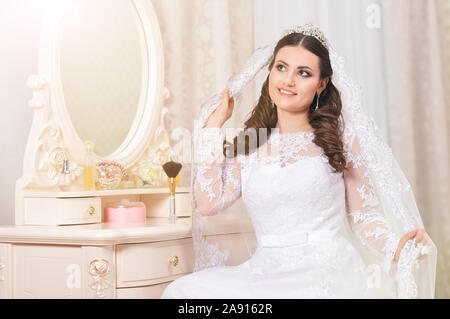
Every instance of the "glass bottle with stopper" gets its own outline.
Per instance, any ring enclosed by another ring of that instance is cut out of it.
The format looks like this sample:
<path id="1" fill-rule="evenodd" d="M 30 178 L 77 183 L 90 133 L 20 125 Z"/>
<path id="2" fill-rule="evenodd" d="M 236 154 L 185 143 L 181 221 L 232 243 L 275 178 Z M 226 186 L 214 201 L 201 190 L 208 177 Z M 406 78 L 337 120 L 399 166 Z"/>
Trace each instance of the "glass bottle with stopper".
<path id="1" fill-rule="evenodd" d="M 65 191 L 69 191 L 72 186 L 72 180 L 69 168 L 69 163 L 68 159 L 64 159 L 63 162 L 63 166 L 58 176 L 58 186 L 60 190 Z"/>
<path id="2" fill-rule="evenodd" d="M 175 224 L 176 220 L 175 203 L 175 194 L 176 182 L 175 180 L 180 171 L 182 167 L 182 164 L 170 160 L 170 161 L 163 164 L 163 168 L 168 177 L 169 187 L 169 200 L 170 204 L 169 221 L 170 224 Z"/>

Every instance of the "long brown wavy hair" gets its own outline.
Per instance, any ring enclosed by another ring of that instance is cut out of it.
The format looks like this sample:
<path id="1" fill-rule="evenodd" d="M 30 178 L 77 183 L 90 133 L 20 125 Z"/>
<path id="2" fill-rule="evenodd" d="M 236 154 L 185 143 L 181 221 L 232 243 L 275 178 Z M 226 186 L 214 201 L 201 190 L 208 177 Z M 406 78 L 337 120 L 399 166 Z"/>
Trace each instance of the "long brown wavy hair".
<path id="1" fill-rule="evenodd" d="M 328 158 L 329 164 L 334 168 L 335 172 L 342 172 L 346 166 L 346 160 L 343 149 L 343 145 L 339 123 L 341 119 L 342 102 L 339 92 L 331 80 L 333 73 L 328 51 L 316 38 L 299 33 L 291 33 L 279 40 L 274 50 L 272 59 L 268 67 L 269 73 L 273 66 L 275 58 L 279 50 L 285 46 L 300 46 L 306 49 L 320 58 L 320 80 L 329 77 L 327 85 L 320 95 L 319 104 L 319 108 L 314 110 L 317 100 L 317 93 L 315 96 L 309 108 L 308 115 L 308 121 L 314 130 L 315 136 L 313 140 L 315 144 L 323 149 L 324 153 Z M 238 139 L 245 138 L 245 153 L 246 155 L 255 150 L 250 149 L 249 140 L 250 136 L 256 134 L 257 148 L 265 142 L 263 135 L 260 140 L 259 128 L 267 128 L 267 139 L 271 133 L 271 128 L 275 128 L 278 119 L 277 114 L 277 108 L 272 106 L 271 99 L 269 95 L 268 86 L 269 74 L 262 87 L 260 97 L 257 104 L 253 109 L 249 118 L 244 124 L 244 130 L 240 132 L 238 136 L 234 137 L 232 157 L 238 155 Z M 230 143 L 225 141 L 223 151 L 225 156 L 230 156 L 226 150 L 230 148 Z M 239 135 L 245 135 L 240 138 Z M 256 130 L 248 130 L 251 128 Z"/>

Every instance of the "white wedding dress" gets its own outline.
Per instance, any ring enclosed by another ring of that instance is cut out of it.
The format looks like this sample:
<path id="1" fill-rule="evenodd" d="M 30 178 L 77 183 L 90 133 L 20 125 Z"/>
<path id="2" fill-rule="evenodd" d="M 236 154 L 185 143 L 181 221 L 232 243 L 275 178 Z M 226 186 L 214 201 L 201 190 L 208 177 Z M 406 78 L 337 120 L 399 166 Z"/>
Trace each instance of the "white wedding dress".
<path id="1" fill-rule="evenodd" d="M 385 261 L 382 271 L 389 277 L 397 266 L 393 258 L 399 239 L 391 230 L 380 211 L 373 190 L 366 177 L 366 168 L 359 152 L 360 148 L 351 127 L 347 126 L 343 132 L 344 149 L 347 160 L 347 169 L 342 173 L 334 173 L 322 149 L 312 142 L 315 136 L 313 132 L 301 132 L 286 134 L 275 133 L 255 152 L 219 162 L 222 155 L 223 129 L 215 128 L 202 128 L 199 135 L 195 137 L 196 155 L 203 159 L 196 174 L 194 189 L 197 206 L 203 213 L 212 214 L 221 213 L 241 196 L 251 218 L 255 231 L 257 246 L 249 260 L 237 266 L 221 266 L 207 268 L 176 279 L 165 290 L 161 298 L 369 298 L 374 296 L 367 266 L 351 242 L 342 235 L 346 231 L 352 232 L 359 242 Z"/>

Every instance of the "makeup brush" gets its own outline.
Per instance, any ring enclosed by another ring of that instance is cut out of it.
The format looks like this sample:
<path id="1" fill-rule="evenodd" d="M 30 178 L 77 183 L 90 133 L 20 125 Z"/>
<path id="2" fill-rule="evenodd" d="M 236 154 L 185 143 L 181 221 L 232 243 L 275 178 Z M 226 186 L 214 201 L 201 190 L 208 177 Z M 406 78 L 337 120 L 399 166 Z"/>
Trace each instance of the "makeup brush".
<path id="1" fill-rule="evenodd" d="M 169 178 L 169 197 L 170 207 L 169 222 L 170 224 L 174 224 L 176 219 L 175 208 L 175 179 L 182 167 L 182 164 L 171 160 L 162 165 L 165 172 Z"/>

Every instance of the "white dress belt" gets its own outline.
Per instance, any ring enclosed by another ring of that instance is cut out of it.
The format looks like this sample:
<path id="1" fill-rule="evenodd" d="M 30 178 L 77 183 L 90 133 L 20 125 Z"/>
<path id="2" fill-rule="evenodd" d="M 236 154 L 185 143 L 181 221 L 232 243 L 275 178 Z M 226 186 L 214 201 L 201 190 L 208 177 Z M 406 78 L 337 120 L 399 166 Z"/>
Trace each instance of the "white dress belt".
<path id="1" fill-rule="evenodd" d="M 293 233 L 285 234 L 280 234 L 260 235 L 258 238 L 258 246 L 263 247 L 284 247 L 304 244 L 310 242 L 325 241 L 329 241 L 336 237 L 338 230 L 327 230 L 321 231 L 302 231 Z"/>

